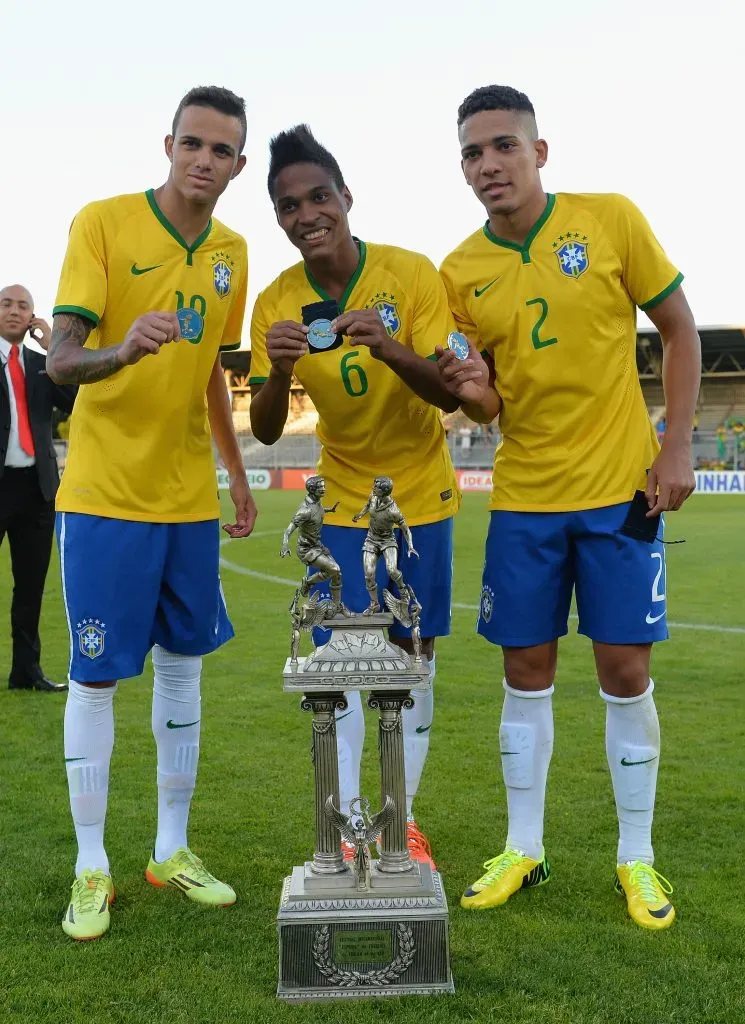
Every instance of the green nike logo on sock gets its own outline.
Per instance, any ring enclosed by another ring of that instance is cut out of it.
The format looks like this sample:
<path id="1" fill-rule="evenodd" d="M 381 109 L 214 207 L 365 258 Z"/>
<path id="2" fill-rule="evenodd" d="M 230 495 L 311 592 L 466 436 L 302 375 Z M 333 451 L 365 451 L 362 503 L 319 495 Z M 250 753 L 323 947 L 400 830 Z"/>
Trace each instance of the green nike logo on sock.
<path id="1" fill-rule="evenodd" d="M 649 763 L 657 758 L 656 754 L 655 756 L 649 759 L 644 760 L 640 761 L 629 761 L 622 757 L 621 762 L 620 762 L 622 766 L 631 766 L 644 764 Z"/>
<path id="2" fill-rule="evenodd" d="M 350 710 L 341 715 L 337 716 L 336 720 L 337 722 L 347 717 L 354 712 L 355 708 Z"/>
<path id="3" fill-rule="evenodd" d="M 424 726 L 419 726 L 415 729 L 417 734 L 421 734 L 425 733 L 431 729 L 432 723 L 428 724 L 430 725 Z"/>
<path id="4" fill-rule="evenodd" d="M 504 751 L 500 751 L 500 755 L 502 756 L 515 755 L 515 756 L 519 754 L 521 752 Z"/>
<path id="5" fill-rule="evenodd" d="M 65 758 L 65 763 L 68 763 L 76 761 L 84 760 L 87 758 L 83 756 L 84 757 L 73 757 Z"/>
<path id="6" fill-rule="evenodd" d="M 167 720 L 166 727 L 169 729 L 177 729 L 189 727 L 198 724 L 200 720 L 188 723 L 175 723 L 171 720 Z"/>

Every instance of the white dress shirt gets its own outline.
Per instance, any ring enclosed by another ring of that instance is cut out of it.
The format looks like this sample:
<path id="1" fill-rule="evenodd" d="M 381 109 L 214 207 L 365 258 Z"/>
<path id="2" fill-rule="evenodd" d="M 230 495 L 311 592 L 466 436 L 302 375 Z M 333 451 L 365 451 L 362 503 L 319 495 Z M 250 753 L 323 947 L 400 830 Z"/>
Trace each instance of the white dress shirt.
<path id="1" fill-rule="evenodd" d="M 10 409 L 10 431 L 7 450 L 4 463 L 6 467 L 19 468 L 26 468 L 35 464 L 35 457 L 27 454 L 22 448 L 20 444 L 18 428 L 18 418 L 13 385 L 10 374 L 9 359 L 12 344 L 0 336 L 0 363 L 5 374 L 9 397 Z M 19 361 L 25 375 L 24 356 L 24 347 L 22 342 L 19 346 Z"/>

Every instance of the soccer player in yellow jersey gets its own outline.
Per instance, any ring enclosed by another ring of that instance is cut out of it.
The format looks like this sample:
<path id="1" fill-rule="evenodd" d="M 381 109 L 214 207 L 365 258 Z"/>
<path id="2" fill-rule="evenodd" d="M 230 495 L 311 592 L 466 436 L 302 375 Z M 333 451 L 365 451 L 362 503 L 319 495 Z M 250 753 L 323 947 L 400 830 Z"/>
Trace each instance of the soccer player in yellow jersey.
<path id="1" fill-rule="evenodd" d="M 303 124 L 272 140 L 268 187 L 278 221 L 303 260 L 284 272 L 258 296 L 252 319 L 251 418 L 254 435 L 266 445 L 279 439 L 287 419 L 290 384 L 293 372 L 308 393 L 319 413 L 318 435 L 323 447 L 317 471 L 325 478 L 329 504 L 339 507 L 323 526 L 322 538 L 343 570 L 343 601 L 352 611 L 361 612 L 371 603 L 365 586 L 362 552 L 368 522 L 357 525 L 354 516 L 367 501 L 375 477 L 390 476 L 395 484 L 394 498 L 409 523 L 419 558 L 407 558 L 399 538 L 399 561 L 422 607 L 421 634 L 433 681 L 435 673 L 434 637 L 449 634 L 453 519 L 460 499 L 438 407 L 454 410 L 459 403 L 443 386 L 433 357 L 437 344 L 444 344 L 453 325 L 444 288 L 434 266 L 424 256 L 391 246 L 367 243 L 352 237 L 347 218 L 353 200 L 337 162 Z M 413 691 L 415 707 L 403 712 L 409 847 L 413 857 L 431 862 L 428 842 L 414 822 L 412 808 L 427 754 L 433 708 L 431 691 Z M 351 693 L 347 710 L 337 713 L 341 803 L 345 814 L 359 791 L 359 774 L 365 722 L 359 693 Z M 324 301 L 332 321 L 326 348 L 308 350 L 308 308 Z M 411 633 L 396 622 L 390 632 L 397 644 L 412 651 Z M 378 586 L 390 585 L 379 560 Z M 325 642 L 329 631 L 319 630 L 315 642 Z"/>
<path id="2" fill-rule="evenodd" d="M 103 837 L 112 746 L 115 681 L 140 674 L 151 648 L 154 672 L 152 726 L 157 748 L 158 831 L 146 877 L 154 886 L 174 886 L 200 905 L 225 906 L 236 901 L 232 888 L 211 875 L 187 846 L 186 830 L 199 753 L 201 659 L 233 636 L 219 581 L 219 510 L 211 435 L 229 472 L 237 522 L 224 528 L 234 538 L 250 534 L 256 513 L 233 428 L 230 406 L 220 362 L 220 349 L 239 346 L 246 296 L 247 260 L 245 239 L 211 217 L 219 196 L 245 165 L 246 118 L 243 100 L 220 87 L 195 88 L 181 101 L 165 146 L 171 169 L 166 183 L 154 191 L 116 197 L 87 205 L 74 219 L 59 286 L 47 366 L 53 381 L 81 385 L 71 424 L 68 459 L 57 502 L 63 592 L 71 640 L 70 686 L 65 717 L 64 744 L 72 814 L 78 843 L 76 879 L 63 923 L 64 932 L 78 940 L 97 938 L 107 930 L 114 889 Z"/>
<path id="3" fill-rule="evenodd" d="M 547 159 L 547 144 L 538 135 L 533 107 L 525 95 L 510 88 L 491 86 L 475 90 L 459 107 L 458 121 L 463 173 L 488 214 L 487 223 L 446 258 L 441 269 L 455 318 L 470 341 L 470 356 L 460 362 L 452 352 L 441 353 L 439 364 L 445 382 L 474 421 L 487 423 L 499 416 L 503 442 L 496 454 L 478 631 L 503 649 L 505 678 L 500 745 L 509 821 L 505 851 L 486 863 L 486 872 L 463 894 L 462 905 L 473 910 L 500 905 L 520 888 L 547 882 L 550 872 L 543 845 L 544 796 L 553 742 L 552 696 L 559 637 L 566 634 L 572 591 L 576 595 L 580 632 L 592 639 L 602 699 L 606 702 L 606 747 L 619 821 L 616 889 L 626 894 L 629 913 L 638 924 L 651 929 L 667 928 L 674 920 L 667 882 L 654 870 L 651 831 L 660 748 L 659 728 L 649 671 L 652 642 L 667 638 L 662 512 L 678 509 L 694 488 L 690 433 L 700 379 L 700 343 L 676 268 L 670 263 L 640 211 L 621 195 L 545 194 L 539 174 Z M 645 408 L 635 364 L 636 307 L 644 309 L 661 333 L 664 349 L 664 381 L 668 427 L 661 452 Z"/>

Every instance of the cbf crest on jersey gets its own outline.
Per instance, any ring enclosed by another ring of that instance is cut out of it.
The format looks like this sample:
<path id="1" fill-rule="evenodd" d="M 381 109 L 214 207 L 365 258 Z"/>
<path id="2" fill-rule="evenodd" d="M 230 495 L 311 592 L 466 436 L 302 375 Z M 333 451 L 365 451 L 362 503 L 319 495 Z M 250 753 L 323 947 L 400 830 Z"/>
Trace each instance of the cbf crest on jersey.
<path id="1" fill-rule="evenodd" d="M 587 235 L 577 232 L 569 232 L 562 235 L 552 244 L 559 262 L 559 268 L 564 275 L 575 279 L 580 277 L 589 268 L 588 241 Z"/>
<path id="2" fill-rule="evenodd" d="M 375 295 L 366 306 L 366 308 L 373 308 L 377 310 L 382 320 L 386 330 L 389 336 L 394 337 L 400 329 L 401 323 L 397 305 L 396 297 L 392 294 L 382 292 Z"/>
<path id="3" fill-rule="evenodd" d="M 213 282 L 215 290 L 222 299 L 230 293 L 232 276 L 234 265 L 232 260 L 228 254 L 222 252 L 218 252 L 212 257 L 213 273 Z"/>
<path id="4" fill-rule="evenodd" d="M 102 655 L 104 651 L 106 630 L 105 624 L 98 619 L 88 619 L 76 623 L 76 633 L 78 637 L 79 647 L 81 654 L 93 660 Z"/>

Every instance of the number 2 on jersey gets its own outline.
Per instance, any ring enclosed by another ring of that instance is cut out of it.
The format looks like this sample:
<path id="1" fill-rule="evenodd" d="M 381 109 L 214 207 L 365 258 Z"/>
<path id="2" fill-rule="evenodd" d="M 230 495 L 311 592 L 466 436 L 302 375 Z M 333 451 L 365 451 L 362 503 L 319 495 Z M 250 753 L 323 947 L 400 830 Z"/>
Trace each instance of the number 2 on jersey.
<path id="1" fill-rule="evenodd" d="M 548 303 L 542 296 L 526 301 L 526 306 L 538 305 L 540 309 L 539 318 L 532 328 L 531 337 L 533 347 L 538 350 L 557 343 L 559 338 L 554 337 L 546 339 L 541 339 L 540 333 L 549 311 Z"/>
<path id="2" fill-rule="evenodd" d="M 341 375 L 345 390 L 352 397 L 361 397 L 368 391 L 368 380 L 363 368 L 352 360 L 359 355 L 359 351 L 354 350 L 345 354 L 341 360 L 340 367 Z"/>

